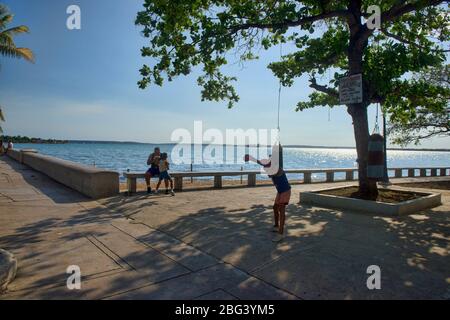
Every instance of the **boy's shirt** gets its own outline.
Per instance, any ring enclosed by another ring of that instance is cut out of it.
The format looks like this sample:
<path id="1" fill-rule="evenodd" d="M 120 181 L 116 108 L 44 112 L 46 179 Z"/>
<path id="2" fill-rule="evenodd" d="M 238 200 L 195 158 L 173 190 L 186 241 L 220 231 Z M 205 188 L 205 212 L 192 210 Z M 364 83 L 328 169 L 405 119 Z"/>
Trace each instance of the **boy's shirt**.
<path id="1" fill-rule="evenodd" d="M 169 168 L 169 162 L 166 160 L 160 160 L 159 165 L 160 172 L 163 172 L 168 170 Z"/>
<path id="2" fill-rule="evenodd" d="M 281 175 L 277 176 L 273 176 L 271 177 L 274 185 L 275 185 L 276 188 L 278 193 L 282 193 L 291 190 L 291 187 L 288 180 L 286 175 L 284 171 L 283 172 Z"/>
<path id="3" fill-rule="evenodd" d="M 271 178 L 276 188 L 278 193 L 282 193 L 291 190 L 291 187 L 288 180 L 285 172 L 281 169 L 282 170 L 282 174 L 278 175 L 269 175 Z M 271 161 L 265 163 L 259 160 L 256 162 L 266 168 L 271 166 Z"/>

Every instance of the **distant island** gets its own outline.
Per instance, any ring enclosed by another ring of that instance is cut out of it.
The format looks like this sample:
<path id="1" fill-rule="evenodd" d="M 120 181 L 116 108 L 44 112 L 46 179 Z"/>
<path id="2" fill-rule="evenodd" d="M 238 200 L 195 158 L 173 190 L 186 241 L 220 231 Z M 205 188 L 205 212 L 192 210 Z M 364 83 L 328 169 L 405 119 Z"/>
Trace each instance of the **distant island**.
<path id="1" fill-rule="evenodd" d="M 67 140 L 47 139 L 38 138 L 23 136 L 9 136 L 5 135 L 1 137 L 4 142 L 12 141 L 14 143 L 26 143 L 45 144 L 64 144 L 70 142 Z"/>

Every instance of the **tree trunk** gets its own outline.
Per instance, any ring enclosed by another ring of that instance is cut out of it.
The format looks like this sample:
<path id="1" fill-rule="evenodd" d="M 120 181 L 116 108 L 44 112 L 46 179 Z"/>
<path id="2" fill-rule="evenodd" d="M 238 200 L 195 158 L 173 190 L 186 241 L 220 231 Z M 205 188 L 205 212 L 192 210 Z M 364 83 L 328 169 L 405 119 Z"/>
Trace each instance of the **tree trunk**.
<path id="1" fill-rule="evenodd" d="M 356 145 L 358 161 L 358 171 L 359 189 L 359 193 L 362 198 L 374 200 L 378 197 L 378 191 L 376 182 L 368 179 L 367 175 L 368 153 L 369 130 L 367 112 L 367 106 L 363 104 L 354 105 L 352 112 L 352 116 L 354 129 L 354 133 Z"/>
<path id="2" fill-rule="evenodd" d="M 375 181 L 369 180 L 367 176 L 368 154 L 369 128 L 368 123 L 367 108 L 369 104 L 368 91 L 368 86 L 363 79 L 363 102 L 354 104 L 348 105 L 348 113 L 352 116 L 354 129 L 354 133 L 358 159 L 359 197 L 366 199 L 376 199 L 378 195 L 378 189 Z M 350 26 L 351 36 L 348 53 L 349 67 L 349 75 L 359 74 L 363 74 L 363 53 L 364 49 L 367 45 L 367 41 L 361 43 L 359 39 L 361 28 L 361 24 L 358 22 Z M 355 16 L 360 17 L 359 5 L 353 9 Z"/>

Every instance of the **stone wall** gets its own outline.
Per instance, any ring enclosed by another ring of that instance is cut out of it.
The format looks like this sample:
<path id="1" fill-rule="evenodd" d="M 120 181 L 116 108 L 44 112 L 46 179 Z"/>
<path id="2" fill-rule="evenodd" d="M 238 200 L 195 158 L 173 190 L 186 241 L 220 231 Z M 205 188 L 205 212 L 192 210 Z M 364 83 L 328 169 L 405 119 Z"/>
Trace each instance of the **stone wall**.
<path id="1" fill-rule="evenodd" d="M 35 150 L 24 150 L 20 151 L 14 150 L 8 150 L 8 156 L 48 176 L 56 181 L 85 195 L 94 199 L 111 196 L 119 193 L 119 172 L 111 171 L 83 165 L 73 162 L 37 153 Z"/>

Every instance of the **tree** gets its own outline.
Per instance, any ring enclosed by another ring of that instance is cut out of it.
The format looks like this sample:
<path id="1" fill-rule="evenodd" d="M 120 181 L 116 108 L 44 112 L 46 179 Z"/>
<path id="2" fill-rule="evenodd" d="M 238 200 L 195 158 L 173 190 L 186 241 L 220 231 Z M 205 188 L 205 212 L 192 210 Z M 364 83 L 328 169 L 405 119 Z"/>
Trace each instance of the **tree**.
<path id="1" fill-rule="evenodd" d="M 8 10 L 5 6 L 0 4 L 0 54 L 5 57 L 22 58 L 30 62 L 34 62 L 34 56 L 31 50 L 27 48 L 17 47 L 14 42 L 14 36 L 18 34 L 27 33 L 29 32 L 29 28 L 23 25 L 15 27 L 7 28 L 7 25 L 12 22 L 13 16 Z"/>
<path id="2" fill-rule="evenodd" d="M 28 27 L 22 25 L 22 26 L 7 28 L 7 25 L 12 22 L 13 16 L 4 5 L 0 4 L 0 55 L 7 57 L 22 58 L 30 62 L 34 62 L 34 56 L 31 50 L 27 48 L 17 47 L 14 42 L 14 36 L 18 34 L 24 33 L 28 33 L 29 31 Z M 0 122 L 4 122 L 5 119 L 0 106 Z M 2 128 L 0 124 L 0 133 L 4 133 L 3 132 Z"/>
<path id="3" fill-rule="evenodd" d="M 4 115 L 3 114 L 1 106 L 0 108 L 0 123 L 5 121 Z M 3 130 L 0 124 L 0 134 L 4 133 L 3 132 Z"/>
<path id="4" fill-rule="evenodd" d="M 426 67 L 438 65 L 445 60 L 444 52 L 431 37 L 436 36 L 440 42 L 449 37 L 449 18 L 444 7 L 445 0 L 417 0 L 413 1 L 385 0 L 312 0 L 308 1 L 280 0 L 200 0 L 178 1 L 144 0 L 144 10 L 137 14 L 136 24 L 142 27 L 142 34 L 150 39 L 149 44 L 141 49 L 142 56 L 156 58 L 156 63 L 151 67 L 145 65 L 139 70 L 143 78 L 138 82 L 139 88 L 145 88 L 150 84 L 162 85 L 165 78 L 170 82 L 176 76 L 190 74 L 194 66 L 201 66 L 203 73 L 197 80 L 202 89 L 202 100 L 227 100 L 230 107 L 240 99 L 231 83 L 237 79 L 223 73 L 222 68 L 228 61 L 230 51 L 234 50 L 243 62 L 258 58 L 255 52 L 261 47 L 267 49 L 280 43 L 290 42 L 296 45 L 296 51 L 283 56 L 281 61 L 270 63 L 269 67 L 285 86 L 291 86 L 295 79 L 305 74 L 309 75 L 311 88 L 315 89 L 307 101 L 299 102 L 297 109 L 301 110 L 318 106 L 338 106 L 338 80 L 345 75 L 363 74 L 363 103 L 347 104 L 347 110 L 352 118 L 359 166 L 359 192 L 362 197 L 373 198 L 377 196 L 377 184 L 367 178 L 367 165 L 369 132 L 367 110 L 369 105 L 388 96 L 396 83 L 401 83 L 406 73 L 419 71 Z M 377 30 L 370 27 L 364 18 L 371 18 L 367 13 L 369 5 L 379 5 L 381 28 Z M 334 70 L 334 77 L 326 83 L 318 83 L 327 70 Z M 317 36 L 315 30 L 321 31 Z"/>
<path id="5" fill-rule="evenodd" d="M 449 80 L 450 68 L 449 64 L 444 66 L 430 68 L 421 73 L 415 74 L 410 81 L 410 87 L 419 84 L 427 90 L 421 94 L 421 99 L 410 99 L 405 108 L 399 108 L 397 112 L 391 113 L 390 124 L 388 132 L 393 139 L 393 142 L 400 145 L 407 145 L 411 143 L 418 144 L 423 140 L 438 136 L 450 136 L 450 108 L 449 104 L 450 98 L 450 78 Z M 398 103 L 393 98 L 391 104 Z M 430 92 L 435 92 L 431 96 Z"/>

